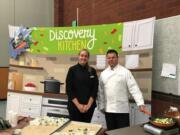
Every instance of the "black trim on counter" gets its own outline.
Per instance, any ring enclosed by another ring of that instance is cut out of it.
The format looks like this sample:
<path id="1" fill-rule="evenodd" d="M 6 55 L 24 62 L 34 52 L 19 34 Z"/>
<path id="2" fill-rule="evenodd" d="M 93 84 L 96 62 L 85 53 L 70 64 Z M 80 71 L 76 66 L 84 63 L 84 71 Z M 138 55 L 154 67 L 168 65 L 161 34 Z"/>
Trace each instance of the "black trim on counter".
<path id="1" fill-rule="evenodd" d="M 68 117 L 70 116 L 61 114 L 51 113 L 47 113 L 47 116 L 54 117 L 59 117 L 70 118 Z"/>
<path id="2" fill-rule="evenodd" d="M 63 101 L 53 100 L 48 100 L 48 103 L 51 104 L 56 104 L 67 105 L 68 104 L 67 101 Z"/>
<path id="3" fill-rule="evenodd" d="M 0 99 L 0 101 L 7 101 L 7 97 L 6 99 Z"/>
<path id="4" fill-rule="evenodd" d="M 144 103 L 147 104 L 151 104 L 151 101 L 149 100 L 144 100 Z M 133 99 L 129 99 L 130 104 L 131 103 L 135 103 L 135 102 Z"/>
<path id="5" fill-rule="evenodd" d="M 58 106 L 50 105 L 46 105 L 42 104 L 42 107 L 52 107 L 59 108 L 63 109 L 61 108 L 66 109 L 67 109 L 67 105 L 66 107 L 64 106 Z"/>
<path id="6" fill-rule="evenodd" d="M 161 100 L 169 102 L 172 102 L 176 104 L 180 104 L 180 96 L 176 95 L 175 95 L 171 93 L 167 94 L 169 93 L 165 93 L 153 90 L 152 93 L 152 98 L 155 99 Z"/>

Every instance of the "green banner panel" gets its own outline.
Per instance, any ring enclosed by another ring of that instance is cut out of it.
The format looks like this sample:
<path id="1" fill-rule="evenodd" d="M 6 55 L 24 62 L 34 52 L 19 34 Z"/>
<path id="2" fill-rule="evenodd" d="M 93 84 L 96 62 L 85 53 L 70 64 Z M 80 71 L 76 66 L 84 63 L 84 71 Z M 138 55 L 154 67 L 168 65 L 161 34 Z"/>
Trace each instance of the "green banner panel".
<path id="1" fill-rule="evenodd" d="M 30 47 L 30 53 L 35 54 L 53 54 L 51 55 L 58 54 L 77 54 L 81 49 L 85 49 L 85 48 L 89 50 L 91 54 L 105 54 L 108 49 L 114 49 L 118 51 L 119 52 L 121 51 L 122 43 L 122 41 L 123 23 L 115 23 L 117 24 L 97 25 L 90 26 L 68 27 L 34 27 L 32 28 L 33 30 L 31 34 L 33 42 Z"/>

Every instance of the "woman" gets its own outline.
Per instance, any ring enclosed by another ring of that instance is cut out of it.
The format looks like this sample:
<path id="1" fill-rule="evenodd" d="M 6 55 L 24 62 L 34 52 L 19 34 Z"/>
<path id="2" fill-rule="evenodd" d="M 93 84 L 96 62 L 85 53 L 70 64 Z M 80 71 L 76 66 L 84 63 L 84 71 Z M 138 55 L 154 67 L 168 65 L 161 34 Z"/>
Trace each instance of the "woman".
<path id="1" fill-rule="evenodd" d="M 98 80 L 96 72 L 96 70 L 88 65 L 89 55 L 90 55 L 88 51 L 89 50 L 84 49 L 80 51 L 78 59 L 78 64 L 74 65 L 75 66 L 70 67 L 66 78 L 66 90 L 68 97 L 68 109 L 70 117 L 71 120 L 85 122 L 90 122 L 95 108 L 96 106 L 96 99 L 98 88 Z"/>

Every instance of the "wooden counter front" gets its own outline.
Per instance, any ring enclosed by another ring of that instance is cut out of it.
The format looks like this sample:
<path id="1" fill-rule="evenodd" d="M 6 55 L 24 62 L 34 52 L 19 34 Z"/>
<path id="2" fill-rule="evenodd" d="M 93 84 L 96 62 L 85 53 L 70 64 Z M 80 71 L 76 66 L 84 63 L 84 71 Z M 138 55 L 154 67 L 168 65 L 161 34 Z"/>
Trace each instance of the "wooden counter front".
<path id="1" fill-rule="evenodd" d="M 0 99 L 2 100 L 3 99 L 7 99 L 7 95 L 8 83 L 8 76 L 9 68 L 7 67 L 0 67 L 0 76 L 1 74 L 0 81 Z"/>

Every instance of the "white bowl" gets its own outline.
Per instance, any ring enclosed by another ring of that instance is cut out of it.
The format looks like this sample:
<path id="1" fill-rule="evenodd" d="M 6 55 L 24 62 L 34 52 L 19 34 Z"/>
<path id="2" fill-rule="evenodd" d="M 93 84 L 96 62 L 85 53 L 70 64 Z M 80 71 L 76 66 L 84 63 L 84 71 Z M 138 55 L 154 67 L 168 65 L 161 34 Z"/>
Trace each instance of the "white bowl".
<path id="1" fill-rule="evenodd" d="M 24 86 L 24 90 L 27 91 L 36 91 L 36 87 L 30 87 Z"/>

